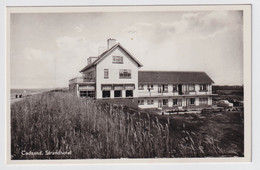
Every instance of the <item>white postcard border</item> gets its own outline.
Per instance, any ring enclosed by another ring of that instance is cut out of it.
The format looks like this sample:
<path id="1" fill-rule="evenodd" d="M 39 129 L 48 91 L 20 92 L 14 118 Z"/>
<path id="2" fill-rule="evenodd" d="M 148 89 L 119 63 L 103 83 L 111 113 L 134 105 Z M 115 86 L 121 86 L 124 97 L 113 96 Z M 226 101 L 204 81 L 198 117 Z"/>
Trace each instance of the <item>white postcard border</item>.
<path id="1" fill-rule="evenodd" d="M 90 160 L 90 162 L 83 160 L 71 160 L 72 162 L 66 160 L 52 161 L 54 160 L 48 161 L 44 160 L 29 162 L 29 164 L 40 164 L 40 165 L 48 163 L 49 164 L 101 164 L 99 163 L 106 164 L 120 163 L 132 164 L 132 163 L 136 164 L 164 163 L 196 163 L 200 162 L 201 163 L 201 159 L 204 159 L 202 162 L 208 162 L 208 161 L 203 161 L 206 159 L 204 158 L 194 158 L 182 160 L 182 158 L 178 158 L 176 162 L 171 160 L 165 159 L 159 159 L 158 158 L 159 162 L 153 160 L 145 159 L 131 160 L 125 159 L 120 159 L 118 162 L 118 159 L 98 160 Z M 251 89 L 251 33 L 251 20 L 246 20 L 249 22 L 244 25 L 249 25 L 249 27 L 244 27 L 244 44 L 246 41 L 247 45 L 245 48 L 245 56 L 250 56 L 249 58 L 244 57 L 244 69 L 250 71 L 244 72 L 244 77 L 247 79 L 244 79 L 245 85 L 245 89 Z M 245 140 L 245 146 L 246 144 L 245 151 L 246 159 L 242 158 L 235 158 L 227 161 L 226 158 L 205 158 L 212 162 L 239 162 L 244 162 L 250 161 L 251 156 L 250 151 L 251 140 Z M 247 98 L 245 105 L 245 112 L 251 112 L 251 94 L 246 93 L 244 98 Z M 245 129 L 245 139 L 251 138 L 251 131 L 248 125 Z M 245 118 L 245 124 L 251 124 L 251 116 L 246 115 Z M 25 161 L 15 161 L 10 162 L 6 162 L 14 164 L 19 164 Z M 246 10 L 247 15 L 251 15 L 250 10 L 248 11 Z M 233 9 L 233 7 L 228 5 L 227 9 L 230 10 L 230 7 Z M 7 71 L 7 77 L 10 77 L 9 73 L 11 72 Z M 9 99 L 8 91 L 6 94 L 7 98 L 5 99 Z M 7 59 L 7 62 L 6 67 L 10 66 Z M 33 8 L 32 10 L 25 10 L 29 12 L 33 12 Z M 6 106 L 10 106 L 8 104 L 9 100 L 4 100 L 8 103 Z M 35 12 L 41 12 L 38 8 Z M 217 6 L 221 8 L 221 7 L 226 8 L 226 6 Z M 179 9 L 183 10 L 182 7 L 178 6 Z M 9 47 L 8 44 L 8 37 L 7 40 L 7 47 Z M 6 86 L 9 86 L 8 80 L 7 82 Z M 83 9 L 81 6 L 77 9 Z M 11 121 L 8 120 L 7 124 Z M 204 9 L 207 6 L 203 6 Z M 1 74 L 3 73 L 1 69 Z M 7 132 L 11 129 L 9 128 Z M 5 117 L 8 119 L 8 116 Z M 10 136 L 7 137 L 10 139 Z M 8 145 L 8 142 L 5 143 Z M 119 11 L 123 9 L 119 9 Z M 237 6 L 234 9 L 235 10 Z M 8 135 L 8 133 L 5 134 Z M 190 6 L 193 7 L 195 6 Z M 216 7 L 211 7 L 214 8 Z M 8 32 L 7 33 L 8 36 Z"/>

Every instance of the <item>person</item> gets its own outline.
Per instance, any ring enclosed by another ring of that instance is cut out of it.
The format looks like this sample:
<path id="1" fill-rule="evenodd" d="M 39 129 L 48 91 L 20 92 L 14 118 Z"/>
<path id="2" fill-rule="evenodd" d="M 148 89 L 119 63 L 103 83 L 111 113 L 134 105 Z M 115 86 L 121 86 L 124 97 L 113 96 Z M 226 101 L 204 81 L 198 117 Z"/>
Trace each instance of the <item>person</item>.
<path id="1" fill-rule="evenodd" d="M 21 95 L 20 93 L 19 98 L 22 98 L 22 94 Z"/>
<path id="2" fill-rule="evenodd" d="M 15 98 L 19 97 L 17 96 L 19 95 L 15 94 Z"/>

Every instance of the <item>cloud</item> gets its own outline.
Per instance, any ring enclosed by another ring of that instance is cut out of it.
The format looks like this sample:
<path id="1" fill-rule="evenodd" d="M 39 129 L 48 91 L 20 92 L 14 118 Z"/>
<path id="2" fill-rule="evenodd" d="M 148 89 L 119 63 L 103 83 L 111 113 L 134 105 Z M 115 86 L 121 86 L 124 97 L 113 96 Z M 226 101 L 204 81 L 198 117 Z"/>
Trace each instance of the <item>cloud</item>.
<path id="1" fill-rule="evenodd" d="M 232 12 L 228 11 L 213 11 L 211 12 L 205 12 L 191 13 L 185 14 L 182 16 L 182 20 L 186 21 L 188 24 L 186 28 L 185 33 L 191 34 L 197 34 L 197 38 L 208 38 L 216 36 L 216 35 L 229 29 L 240 28 L 241 26 L 241 19 L 239 16 L 241 15 L 241 11 Z"/>
<path id="2" fill-rule="evenodd" d="M 46 51 L 41 50 L 43 49 L 26 48 L 24 50 L 24 54 L 23 54 L 27 60 L 42 60 L 42 59 L 46 60 L 51 58 L 52 57 L 51 54 Z"/>
<path id="3" fill-rule="evenodd" d="M 84 38 L 78 37 L 74 38 L 76 37 L 62 36 L 64 37 L 58 37 L 56 41 L 57 46 L 60 48 L 68 48 L 66 49 L 70 48 L 69 49 L 79 45 L 83 43 L 82 42 L 86 41 L 85 40 Z"/>
<path id="4" fill-rule="evenodd" d="M 130 34 L 141 34 L 145 37 L 149 38 L 153 41 L 157 41 L 161 42 L 166 40 L 170 38 L 176 38 L 177 36 L 182 38 L 191 38 L 200 39 L 211 38 L 225 31 L 234 29 L 236 31 L 241 29 L 242 22 L 241 24 L 242 11 L 229 12 L 231 11 L 206 11 L 204 12 L 193 12 L 185 13 L 181 16 L 179 20 L 176 20 L 168 22 L 159 22 L 161 21 L 151 23 L 147 22 L 140 22 L 133 25 L 127 28 L 125 32 L 127 32 Z"/>
<path id="5" fill-rule="evenodd" d="M 213 79 L 218 83 L 222 81 L 224 72 L 234 79 L 226 81 L 240 82 L 241 78 L 241 74 L 243 49 L 242 37 L 243 15 L 241 11 L 205 11 L 203 12 L 180 12 L 142 13 L 134 15 L 129 13 L 97 13 L 98 17 L 85 15 L 67 14 L 71 17 L 67 17 L 52 14 L 55 18 L 51 17 L 44 22 L 35 25 L 33 21 L 37 20 L 45 21 L 38 16 L 31 17 L 36 19 L 32 21 L 26 21 L 21 17 L 20 22 L 16 21 L 18 30 L 13 30 L 12 34 L 15 38 L 12 41 L 11 64 L 12 78 L 11 84 L 23 87 L 36 87 L 56 85 L 57 86 L 67 86 L 69 79 L 79 75 L 78 71 L 86 65 L 88 56 L 97 56 L 99 46 L 106 46 L 106 38 L 115 38 L 132 54 L 144 65 L 143 69 L 168 70 L 194 70 L 206 71 L 209 75 L 213 75 Z M 229 71 L 231 67 L 229 63 L 232 63 L 232 71 Z M 27 29 L 21 29 L 25 24 Z M 38 30 L 33 33 L 32 30 Z M 34 16 L 29 14 L 28 17 Z"/>

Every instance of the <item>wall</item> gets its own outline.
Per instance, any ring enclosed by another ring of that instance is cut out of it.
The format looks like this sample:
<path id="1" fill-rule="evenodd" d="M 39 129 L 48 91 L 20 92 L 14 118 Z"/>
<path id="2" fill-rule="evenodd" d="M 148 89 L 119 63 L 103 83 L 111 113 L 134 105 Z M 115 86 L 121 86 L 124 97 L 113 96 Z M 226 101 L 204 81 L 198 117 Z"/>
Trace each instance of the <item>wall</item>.
<path id="1" fill-rule="evenodd" d="M 172 84 L 168 84 L 168 92 L 166 93 L 158 93 L 158 85 L 154 84 L 153 85 L 153 90 L 148 91 L 147 87 L 149 86 L 145 84 L 143 85 L 144 89 L 142 90 L 138 90 L 138 93 L 139 97 L 157 96 L 179 96 L 178 92 L 173 92 L 173 86 Z M 200 91 L 200 86 L 199 84 L 195 84 L 195 91 L 193 92 L 189 92 L 190 95 L 205 95 L 212 94 L 212 85 L 208 85 L 207 88 L 209 90 L 205 91 Z M 183 85 L 183 89 L 186 89 L 187 87 L 187 85 Z"/>
<path id="2" fill-rule="evenodd" d="M 178 97 L 177 98 L 171 97 L 172 98 L 167 97 L 169 98 L 159 98 L 161 99 L 156 98 L 152 98 L 138 99 L 140 100 L 144 100 L 144 104 L 142 105 L 137 105 L 141 108 L 158 108 L 158 104 L 159 100 L 168 99 L 168 107 L 171 108 L 176 108 L 176 109 L 180 107 L 177 105 L 178 106 L 174 105 L 173 107 L 173 99 L 181 99 L 182 101 L 182 106 L 179 108 L 183 107 L 181 108 L 186 108 L 187 104 L 188 103 L 189 103 L 190 98 L 195 98 L 195 104 L 193 105 L 188 105 L 188 108 L 204 108 L 204 107 L 206 108 L 211 106 L 212 104 L 212 97 L 205 97 L 208 98 L 208 104 L 206 105 L 200 105 L 199 100 L 200 97 L 180 97 L 182 98 Z M 154 104 L 151 104 L 153 105 L 147 103 L 147 100 L 151 100 L 152 99 L 154 100 Z"/>
<path id="3" fill-rule="evenodd" d="M 154 100 L 154 104 L 152 105 L 148 105 L 147 103 L 147 99 L 141 99 L 139 100 L 144 100 L 144 105 L 137 105 L 141 108 L 158 108 L 158 99 L 152 99 Z"/>
<path id="4" fill-rule="evenodd" d="M 133 97 L 138 97 L 138 65 L 130 58 L 128 56 L 124 51 L 119 48 L 117 48 L 100 62 L 96 67 L 96 89 L 97 93 L 96 96 L 98 99 L 103 97 L 102 96 L 101 84 L 133 84 L 135 85 L 135 89 L 133 92 Z M 131 71 L 131 79 L 119 79 L 119 69 L 130 69 Z M 114 54 L 116 56 L 123 56 L 123 64 L 113 63 L 113 58 Z M 108 79 L 104 79 L 104 69 L 109 69 L 109 77 Z M 113 98 L 113 93 L 115 92 L 111 91 L 111 98 Z M 124 94 L 125 92 L 126 91 L 121 92 Z"/>
<path id="5" fill-rule="evenodd" d="M 72 84 L 69 84 L 69 91 L 73 94 L 79 96 L 78 89 L 78 84 L 76 83 Z"/>

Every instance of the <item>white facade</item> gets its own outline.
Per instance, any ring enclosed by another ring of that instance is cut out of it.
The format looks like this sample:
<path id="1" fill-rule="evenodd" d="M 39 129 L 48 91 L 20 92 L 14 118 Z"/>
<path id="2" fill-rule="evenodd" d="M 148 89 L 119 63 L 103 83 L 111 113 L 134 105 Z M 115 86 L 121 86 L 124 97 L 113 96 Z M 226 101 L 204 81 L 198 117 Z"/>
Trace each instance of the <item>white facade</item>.
<path id="1" fill-rule="evenodd" d="M 166 83 L 162 84 L 139 84 L 138 96 L 139 98 L 139 107 L 142 108 L 158 108 L 167 107 L 172 108 L 170 107 L 179 108 L 185 108 L 183 107 L 190 108 L 202 107 L 211 106 L 212 104 L 212 84 L 205 83 L 199 84 L 192 84 L 193 87 L 194 85 L 194 90 L 189 90 L 188 86 L 191 86 L 191 84 L 182 84 L 182 90 L 176 89 L 176 87 L 180 86 L 177 84 L 167 84 Z M 162 87 L 164 85 L 167 87 L 163 92 Z M 202 89 L 203 84 L 205 89 Z M 174 88 L 175 85 L 175 90 Z"/>
<path id="2" fill-rule="evenodd" d="M 184 76 L 177 76 L 181 73 L 168 73 L 164 74 L 164 80 L 162 81 L 153 79 L 149 80 L 146 79 L 147 76 L 143 76 L 142 81 L 139 80 L 140 76 L 139 68 L 142 66 L 134 57 L 119 44 L 115 44 L 115 39 L 108 39 L 108 50 L 103 52 L 102 54 L 97 57 L 91 57 L 88 61 L 88 65 L 80 71 L 82 73 L 82 77 L 71 79 L 69 82 L 70 91 L 74 93 L 78 96 L 97 99 L 112 99 L 116 98 L 120 99 L 129 98 L 134 98 L 138 99 L 138 106 L 141 108 L 162 108 L 166 107 L 171 108 L 188 108 L 207 107 L 212 105 L 212 80 L 204 73 L 195 73 L 200 78 L 206 75 L 206 80 L 203 82 L 203 78 L 199 81 L 193 78 L 197 76 L 190 76 L 193 72 L 186 73 L 188 78 L 185 80 L 180 81 Z M 148 74 L 148 77 L 157 73 L 158 74 L 155 79 L 161 76 L 161 73 L 153 72 Z M 167 77 L 176 77 L 170 83 L 164 82 L 168 80 Z M 147 81 L 151 81 L 148 83 L 143 83 Z"/>
<path id="3" fill-rule="evenodd" d="M 103 98 L 102 95 L 102 85 L 114 85 L 118 84 L 119 85 L 134 85 L 133 96 L 134 97 L 138 97 L 138 65 L 122 50 L 123 49 L 117 48 L 100 62 L 96 67 L 96 98 L 99 99 Z M 129 70 L 130 70 L 131 74 L 131 78 L 120 78 L 119 75 L 119 71 L 124 69 Z M 117 63 L 113 62 L 113 56 L 119 56 L 123 57 L 123 62 L 121 63 Z M 108 71 L 108 78 L 104 78 L 104 70 L 107 69 Z M 122 96 L 124 99 L 126 91 L 124 88 L 122 91 Z M 114 98 L 114 91 L 112 88 L 111 93 L 111 98 Z"/>

